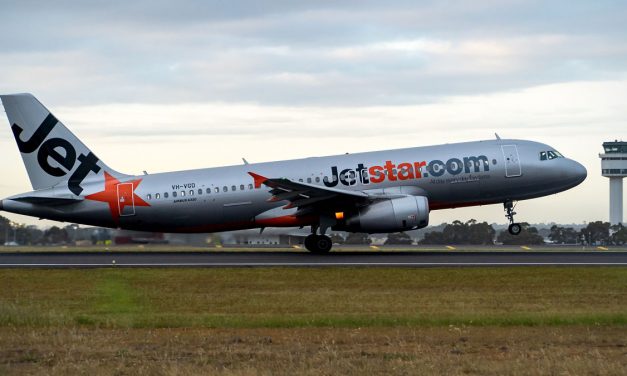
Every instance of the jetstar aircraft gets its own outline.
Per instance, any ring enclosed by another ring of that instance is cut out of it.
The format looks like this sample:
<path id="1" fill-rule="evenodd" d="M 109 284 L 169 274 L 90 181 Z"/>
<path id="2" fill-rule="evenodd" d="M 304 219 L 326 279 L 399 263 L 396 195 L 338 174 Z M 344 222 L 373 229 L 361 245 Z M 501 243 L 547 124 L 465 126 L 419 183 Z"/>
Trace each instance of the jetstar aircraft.
<path id="1" fill-rule="evenodd" d="M 428 225 L 430 210 L 503 203 L 511 234 L 520 234 L 521 226 L 514 221 L 514 202 L 559 193 L 576 186 L 586 178 L 586 169 L 575 161 L 564 157 L 551 146 L 532 141 L 500 139 L 381 151 L 232 166 L 143 175 L 137 176 L 120 173 L 106 165 L 59 121 L 31 94 L 0 95 L 34 190 L 0 200 L 0 210 L 53 220 L 132 230 L 168 232 L 210 232 L 271 227 L 311 226 L 311 234 L 305 240 L 305 247 L 312 252 L 328 252 L 332 246 L 331 239 L 325 235 L 329 229 L 352 232 L 385 233 L 419 229 Z"/>

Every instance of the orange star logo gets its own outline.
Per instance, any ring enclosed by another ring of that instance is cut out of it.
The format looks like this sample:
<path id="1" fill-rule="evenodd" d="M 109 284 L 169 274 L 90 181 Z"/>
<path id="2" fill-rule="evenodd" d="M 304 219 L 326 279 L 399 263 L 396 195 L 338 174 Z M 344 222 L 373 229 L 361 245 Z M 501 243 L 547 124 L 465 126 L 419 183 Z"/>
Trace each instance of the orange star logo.
<path id="1" fill-rule="evenodd" d="M 99 201 L 108 203 L 112 217 L 116 223 L 119 222 L 119 218 L 124 211 L 124 208 L 128 206 L 132 207 L 137 206 L 151 206 L 140 197 L 134 193 L 137 186 L 141 183 L 142 179 L 139 179 L 127 182 L 121 182 L 106 171 L 104 172 L 105 180 L 105 186 L 103 191 L 88 195 L 84 198 L 91 200 Z"/>

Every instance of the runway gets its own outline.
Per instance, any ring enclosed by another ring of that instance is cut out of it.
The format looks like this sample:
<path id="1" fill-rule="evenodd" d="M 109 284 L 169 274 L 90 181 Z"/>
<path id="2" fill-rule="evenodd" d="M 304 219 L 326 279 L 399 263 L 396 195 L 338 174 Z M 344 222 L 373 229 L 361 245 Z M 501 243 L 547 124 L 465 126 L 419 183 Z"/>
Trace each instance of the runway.
<path id="1" fill-rule="evenodd" d="M 68 268 L 135 267 L 139 268 L 166 267 L 344 267 L 436 267 L 443 266 L 466 267 L 559 266 L 627 266 L 627 252 L 399 252 L 340 252 L 321 255 L 299 252 L 210 252 L 106 252 L 0 253 L 0 268 Z"/>

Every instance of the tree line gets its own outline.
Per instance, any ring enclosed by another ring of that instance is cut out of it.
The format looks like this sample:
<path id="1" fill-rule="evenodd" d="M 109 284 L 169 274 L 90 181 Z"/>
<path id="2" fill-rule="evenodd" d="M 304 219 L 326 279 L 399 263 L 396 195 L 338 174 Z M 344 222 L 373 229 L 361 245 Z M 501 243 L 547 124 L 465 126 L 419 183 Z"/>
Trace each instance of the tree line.
<path id="1" fill-rule="evenodd" d="M 522 232 L 516 236 L 510 235 L 506 228 L 498 233 L 488 222 L 480 222 L 473 219 L 465 222 L 457 220 L 449 224 L 445 223 L 442 231 L 432 231 L 425 233 L 424 238 L 417 243 L 427 245 L 467 244 L 474 245 L 492 245 L 496 243 L 508 245 L 528 245 L 541 244 L 545 242 L 537 228 L 527 223 L 522 223 Z M 615 225 L 601 221 L 594 221 L 579 230 L 569 227 L 554 225 L 550 228 L 548 238 L 553 244 L 588 245 L 622 245 L 627 244 L 627 228 L 621 224 Z M 54 226 L 43 231 L 34 226 L 29 226 L 12 222 L 6 218 L 0 215 L 0 245 L 11 242 L 15 242 L 21 245 L 35 245 L 66 244 L 75 239 L 77 226 L 71 225 L 63 227 Z M 344 237 L 339 234 L 335 233 L 331 235 L 333 243 L 346 244 L 371 244 L 371 240 L 368 234 L 358 233 L 351 233 Z M 385 244 L 394 245 L 411 245 L 414 241 L 408 234 L 402 232 L 388 234 Z M 103 239 L 95 239 L 92 234 L 92 243 Z"/>
<path id="2" fill-rule="evenodd" d="M 515 236 L 510 234 L 506 229 L 501 231 L 496 235 L 495 229 L 486 222 L 480 222 L 473 219 L 466 222 L 456 221 L 445 225 L 443 231 L 434 231 L 426 233 L 424 237 L 418 244 L 457 244 L 490 245 L 497 243 L 508 245 L 524 245 L 545 244 L 544 238 L 539 233 L 538 229 L 526 222 L 522 223 L 522 232 Z M 627 228 L 620 224 L 611 226 L 609 222 L 595 221 L 587 224 L 587 226 L 578 231 L 573 228 L 554 225 L 550 228 L 548 239 L 554 244 L 589 245 L 623 245 L 627 243 Z"/>
<path id="3" fill-rule="evenodd" d="M 77 239 L 77 235 L 78 226 L 74 225 L 68 225 L 64 227 L 54 226 L 44 230 L 39 229 L 37 226 L 21 224 L 13 222 L 5 217 L 0 216 L 0 245 L 16 243 L 20 245 L 54 245 L 71 243 Z M 95 238 L 92 235 L 91 242 L 95 244 L 96 242 L 105 239 Z M 101 232 L 103 236 L 109 235 L 108 232 Z"/>

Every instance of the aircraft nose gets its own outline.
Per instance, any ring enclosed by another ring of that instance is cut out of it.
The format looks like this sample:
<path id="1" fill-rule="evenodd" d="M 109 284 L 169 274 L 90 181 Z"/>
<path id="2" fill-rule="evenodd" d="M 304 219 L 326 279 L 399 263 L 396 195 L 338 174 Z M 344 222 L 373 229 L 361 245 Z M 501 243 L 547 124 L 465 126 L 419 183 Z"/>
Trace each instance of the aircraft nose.
<path id="1" fill-rule="evenodd" d="M 566 175 L 568 176 L 568 180 L 572 182 L 573 186 L 579 185 L 581 183 L 586 179 L 587 175 L 587 171 L 585 167 L 581 164 L 573 160 L 568 160 L 569 162 Z"/>

